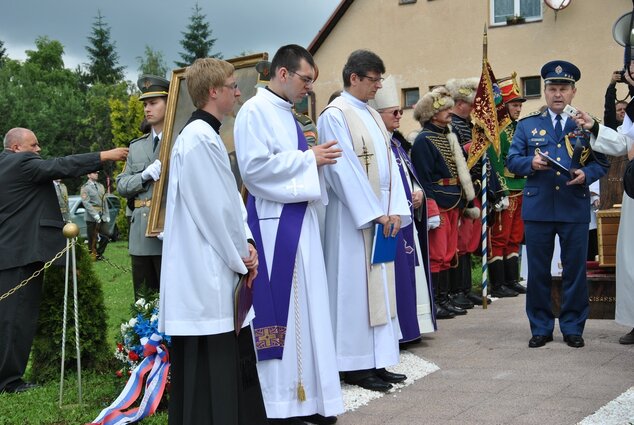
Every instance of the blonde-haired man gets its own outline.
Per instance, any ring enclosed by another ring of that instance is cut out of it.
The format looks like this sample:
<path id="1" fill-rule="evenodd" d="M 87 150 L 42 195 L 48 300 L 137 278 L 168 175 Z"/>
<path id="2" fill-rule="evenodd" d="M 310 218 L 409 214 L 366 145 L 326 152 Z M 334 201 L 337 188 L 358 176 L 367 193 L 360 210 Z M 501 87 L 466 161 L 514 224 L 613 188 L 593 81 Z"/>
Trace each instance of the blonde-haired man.
<path id="1" fill-rule="evenodd" d="M 232 65 L 217 59 L 197 59 L 187 70 L 185 75 L 189 92 L 197 107 L 176 140 L 171 154 L 163 248 L 159 329 L 172 337 L 169 424 L 266 424 L 266 416 L 256 369 L 256 362 L 249 322 L 254 316 L 250 313 L 235 336 L 233 293 L 240 274 L 247 274 L 251 283 L 257 273 L 257 251 L 247 240 L 252 236 L 244 219 L 246 214 L 231 170 L 227 151 L 219 134 L 222 119 L 231 112 L 240 94 Z"/>

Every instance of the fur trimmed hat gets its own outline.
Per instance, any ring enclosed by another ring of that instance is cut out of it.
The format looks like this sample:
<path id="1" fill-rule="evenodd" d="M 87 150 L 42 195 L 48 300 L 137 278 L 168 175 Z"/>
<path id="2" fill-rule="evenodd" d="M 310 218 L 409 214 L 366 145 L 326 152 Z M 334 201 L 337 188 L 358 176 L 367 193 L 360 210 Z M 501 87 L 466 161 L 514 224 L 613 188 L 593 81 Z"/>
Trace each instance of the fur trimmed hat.
<path id="1" fill-rule="evenodd" d="M 419 99 L 414 108 L 414 118 L 422 124 L 428 121 L 438 112 L 450 108 L 454 107 L 454 102 L 447 89 L 443 86 L 439 86 L 424 95 Z"/>
<path id="2" fill-rule="evenodd" d="M 477 89 L 479 82 L 479 78 L 475 77 L 474 78 L 458 79 L 451 79 L 446 82 L 445 86 L 454 100 L 455 101 L 461 100 L 468 103 L 472 104 L 474 101 Z"/>

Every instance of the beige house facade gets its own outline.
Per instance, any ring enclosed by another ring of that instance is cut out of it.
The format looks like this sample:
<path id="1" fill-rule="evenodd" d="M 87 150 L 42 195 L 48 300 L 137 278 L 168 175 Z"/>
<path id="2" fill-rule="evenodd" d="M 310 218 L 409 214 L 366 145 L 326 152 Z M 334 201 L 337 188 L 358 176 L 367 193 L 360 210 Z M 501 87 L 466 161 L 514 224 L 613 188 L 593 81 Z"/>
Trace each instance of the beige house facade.
<path id="1" fill-rule="evenodd" d="M 580 68 L 582 75 L 573 105 L 598 117 L 603 116 L 604 94 L 613 71 L 623 68 L 623 48 L 612 39 L 613 23 L 622 15 L 632 10 L 632 2 L 628 0 L 570 0 L 568 6 L 556 13 L 541 0 L 425 0 L 343 0 L 313 40 L 309 48 L 319 68 L 319 77 L 314 87 L 316 116 L 325 107 L 331 94 L 342 87 L 342 68 L 348 56 L 353 50 L 361 48 L 372 50 L 382 58 L 386 66 L 386 74 L 395 77 L 405 112 L 400 126 L 404 135 L 421 127 L 413 118 L 411 104 L 431 88 L 453 78 L 480 77 L 482 63 L 482 39 L 485 25 L 488 36 L 488 59 L 497 78 L 503 78 L 516 71 L 518 81 L 530 97 L 523 108 L 523 115 L 538 109 L 545 103 L 542 91 L 543 84 L 539 75 L 541 67 L 546 62 L 558 59 L 570 61 Z M 627 95 L 626 85 L 618 84 L 618 99 Z"/>

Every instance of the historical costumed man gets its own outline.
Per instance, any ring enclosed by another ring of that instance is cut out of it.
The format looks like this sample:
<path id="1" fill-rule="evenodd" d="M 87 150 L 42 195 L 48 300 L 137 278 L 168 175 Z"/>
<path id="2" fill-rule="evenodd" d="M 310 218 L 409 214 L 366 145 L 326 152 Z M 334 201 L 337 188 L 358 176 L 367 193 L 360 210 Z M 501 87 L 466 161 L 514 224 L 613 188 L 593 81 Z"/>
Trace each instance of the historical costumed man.
<path id="1" fill-rule="evenodd" d="M 479 210 L 466 205 L 475 198 L 475 193 L 467 165 L 463 148 L 459 144 L 456 134 L 451 129 L 451 109 L 455 102 L 444 87 L 439 87 L 424 95 L 417 103 L 414 109 L 414 117 L 423 127 L 416 139 L 412 148 L 411 157 L 420 182 L 428 198 L 428 209 L 431 223 L 429 233 L 429 254 L 437 320 L 451 318 L 458 314 L 466 314 L 465 310 L 452 304 L 449 299 L 450 269 L 456 266 L 458 245 L 458 226 L 460 215 L 464 213 L 474 216 L 479 214 Z"/>
<path id="2" fill-rule="evenodd" d="M 433 332 L 435 328 L 432 306 L 428 249 L 427 230 L 428 222 L 427 217 L 426 198 L 408 154 L 403 147 L 403 143 L 408 143 L 398 129 L 403 112 L 400 108 L 400 97 L 393 77 L 389 76 L 382 83 L 383 87 L 377 91 L 375 98 L 368 101 L 368 105 L 378 111 L 391 137 L 391 149 L 398 165 L 401 178 L 407 197 L 413 221 L 411 225 L 402 227 L 397 236 L 397 252 L 394 264 L 395 268 L 397 311 L 402 336 L 401 343 L 420 341 L 420 334 Z"/>
<path id="3" fill-rule="evenodd" d="M 481 228 L 480 216 L 469 216 L 461 214 L 458 219 L 458 250 L 457 267 L 452 267 L 450 271 L 449 284 L 450 301 L 453 305 L 466 309 L 472 308 L 474 304 L 482 304 L 482 295 L 472 293 L 471 260 L 471 254 L 480 250 Z M 470 116 L 472 111 L 479 81 L 479 78 L 467 78 L 463 79 L 451 79 L 446 82 L 445 86 L 455 102 L 451 112 L 451 129 L 456 135 L 459 143 L 467 154 L 472 137 L 472 125 Z M 468 204 L 469 207 L 480 206 L 479 196 L 481 192 L 480 181 L 482 161 L 470 170 L 472 178 L 471 179 L 476 191 L 476 199 Z"/>
<path id="4" fill-rule="evenodd" d="M 171 154 L 168 181 L 160 289 L 159 330 L 171 336 L 171 382 L 169 406 L 169 424 L 264 425 L 267 421 L 258 378 L 250 324 L 254 312 L 249 312 L 243 323 L 235 327 L 234 292 L 240 276 L 248 273 L 247 285 L 252 285 L 257 272 L 258 261 L 256 249 L 246 239 L 251 237 L 246 220 L 246 212 L 238 191 L 226 148 L 220 136 L 221 120 L 232 112 L 240 91 L 237 86 L 233 64 L 213 58 L 196 59 L 185 73 L 187 88 L 193 103 L 197 108 L 175 141 Z"/>
<path id="5" fill-rule="evenodd" d="M 401 334 L 397 317 L 394 274 L 394 262 L 371 264 L 372 244 L 377 223 L 383 224 L 385 237 L 396 237 L 401 225 L 408 226 L 411 222 L 411 213 L 395 159 L 390 148 L 390 137 L 379 114 L 367 104 L 380 88 L 385 67 L 380 57 L 366 49 L 352 52 L 343 68 L 343 93 L 329 104 L 318 120 L 318 132 L 320 143 L 335 139 L 343 151 L 342 159 L 323 171 L 328 184 L 329 201 L 326 211 L 324 252 L 328 277 L 330 302 L 339 370 L 345 372 L 344 381 L 372 390 L 387 391 L 392 388 L 391 384 L 405 380 L 407 376 L 390 372 L 384 368 L 399 363 L 399 341 Z"/>
<path id="6" fill-rule="evenodd" d="M 500 151 L 498 155 L 493 146 L 489 146 L 487 153 L 491 166 L 503 180 L 504 185 L 509 192 L 508 199 L 508 208 L 496 212 L 496 217 L 490 228 L 490 257 L 488 261 L 488 268 L 492 287 L 491 295 L 497 297 L 513 296 L 509 289 L 519 293 L 526 293 L 524 286 L 519 283 L 519 259 L 520 245 L 524 236 L 524 229 L 521 215 L 522 199 L 522 191 L 526 182 L 526 177 L 511 173 L 507 168 L 505 162 L 521 111 L 523 103 L 527 100 L 521 96 L 520 90 L 513 73 L 511 77 L 505 78 L 498 81 L 503 100 L 507 107 L 511 122 L 500 132 Z"/>
<path id="7" fill-rule="evenodd" d="M 632 235 L 634 231 L 632 216 L 634 212 L 634 193 L 632 189 L 632 173 L 634 161 L 634 104 L 631 100 L 627 107 L 622 126 L 618 127 L 618 132 L 598 123 L 587 113 L 580 111 L 577 119 L 577 123 L 593 133 L 589 142 L 594 150 L 608 155 L 619 156 L 627 155 L 629 160 L 623 178 L 623 182 L 625 190 L 622 200 L 622 206 L 616 248 L 616 298 L 615 321 L 620 324 L 632 328 L 630 332 L 620 337 L 619 342 L 623 344 L 634 344 L 634 263 L 627 258 L 629 254 L 634 247 Z M 630 86 L 634 87 L 634 70 L 630 68 L 629 72 L 624 75 Z"/>
<path id="8" fill-rule="evenodd" d="M 237 159 L 243 181 L 250 194 L 248 202 L 249 223 L 260 254 L 260 266 L 254 292 L 254 305 L 256 316 L 253 326 L 258 359 L 258 367 L 267 414 L 271 423 L 289 424 L 316 423 L 334 423 L 338 414 L 343 413 L 343 403 L 336 365 L 335 349 L 328 309 L 328 290 L 316 206 L 324 200 L 325 190 L 319 168 L 335 163 L 341 152 L 330 142 L 308 149 L 306 138 L 292 111 L 293 103 L 301 100 L 311 90 L 315 75 L 314 61 L 309 52 L 301 46 L 287 45 L 278 50 L 271 63 L 271 79 L 267 88 L 258 88 L 257 93 L 242 106 L 236 118 L 234 130 Z"/>
<path id="9" fill-rule="evenodd" d="M 559 318 L 559 327 L 568 345 L 576 348 L 584 346 L 583 332 L 589 309 L 588 291 L 586 279 L 586 261 L 590 215 L 590 195 L 588 186 L 606 173 L 605 157 L 586 148 L 577 164 L 572 161 L 574 147 L 569 135 L 576 127 L 576 123 L 563 112 L 566 105 L 570 104 L 576 92 L 575 82 L 580 79 L 581 73 L 575 65 L 564 61 L 551 61 L 543 66 L 541 70 L 547 107 L 545 111 L 532 113 L 519 121 L 507 156 L 507 168 L 511 173 L 528 176 L 523 195 L 522 216 L 524 222 L 528 267 L 528 284 L 526 298 L 526 309 L 531 329 L 532 337 L 528 343 L 531 348 L 540 347 L 553 340 L 554 318 L 551 307 L 551 278 L 550 267 L 554 246 L 555 235 L 559 235 L 563 268 L 562 277 L 562 300 Z M 544 158 L 539 154 L 546 154 L 551 160 Z"/>
<path id="10" fill-rule="evenodd" d="M 139 100 L 143 102 L 145 119 L 151 127 L 151 132 L 130 142 L 130 153 L 123 172 L 117 176 L 117 189 L 120 195 L 127 199 L 128 205 L 132 212 L 129 235 L 129 251 L 131 259 L 133 285 L 136 299 L 141 296 L 142 288 L 158 293 L 160 278 L 162 242 L 157 237 L 146 237 L 146 231 L 148 223 L 154 182 L 160 178 L 161 170 L 161 163 L 159 159 L 160 145 L 163 130 L 169 84 L 167 80 L 161 77 L 150 75 L 145 75 L 138 79 L 137 84 L 141 92 Z"/>
<path id="11" fill-rule="evenodd" d="M 88 179 L 81 188 L 80 194 L 83 205 L 85 209 L 84 216 L 86 224 L 89 250 L 93 259 L 101 259 L 109 241 L 109 237 L 101 232 L 102 223 L 109 222 L 110 218 L 109 213 L 109 208 L 106 197 L 106 191 L 104 187 L 98 180 L 98 172 L 94 171 L 87 175 Z"/>
<path id="12" fill-rule="evenodd" d="M 102 162 L 124 160 L 127 155 L 127 148 L 119 148 L 108 151 L 75 155 L 45 160 L 39 156 L 40 147 L 34 132 L 24 128 L 13 128 L 7 132 L 4 138 L 4 149 L 0 154 L 0 294 L 4 294 L 32 275 L 64 248 L 66 241 L 62 233 L 64 223 L 53 181 L 61 178 L 76 177 L 102 168 Z M 31 389 L 35 385 L 23 381 L 22 377 L 26 368 L 37 325 L 44 273 L 41 273 L 9 297 L 0 301 L 0 386 L 0 392 L 18 393 Z"/>

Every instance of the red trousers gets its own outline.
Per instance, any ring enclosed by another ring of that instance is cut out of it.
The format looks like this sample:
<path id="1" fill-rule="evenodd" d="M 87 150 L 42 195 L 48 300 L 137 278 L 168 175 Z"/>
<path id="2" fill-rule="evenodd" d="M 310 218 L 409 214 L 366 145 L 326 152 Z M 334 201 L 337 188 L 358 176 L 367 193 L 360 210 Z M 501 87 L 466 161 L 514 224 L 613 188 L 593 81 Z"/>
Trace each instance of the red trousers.
<path id="1" fill-rule="evenodd" d="M 518 254 L 523 237 L 524 231 L 524 225 L 521 217 L 522 201 L 522 194 L 509 197 L 509 207 L 505 210 L 496 213 L 496 221 L 490 228 L 490 233 L 489 237 L 490 243 L 490 258 L 498 257 L 507 258 L 512 254 Z M 511 192 L 513 194 L 518 192 Z"/>
<path id="2" fill-rule="evenodd" d="M 473 253 L 480 252 L 481 248 L 481 244 L 482 222 L 481 218 L 473 219 L 467 217 L 462 214 L 459 219 L 458 230 L 458 255 L 463 255 Z M 481 209 L 481 203 L 480 199 L 474 199 L 474 206 Z"/>
<path id="3" fill-rule="evenodd" d="M 439 227 L 435 229 L 429 230 L 428 234 L 429 240 L 429 252 L 431 272 L 435 273 L 449 269 L 454 258 L 457 252 L 458 238 L 458 218 L 460 213 L 458 208 L 440 212 L 440 217 L 441 223 Z"/>

